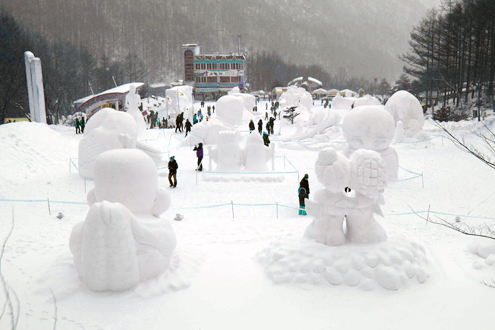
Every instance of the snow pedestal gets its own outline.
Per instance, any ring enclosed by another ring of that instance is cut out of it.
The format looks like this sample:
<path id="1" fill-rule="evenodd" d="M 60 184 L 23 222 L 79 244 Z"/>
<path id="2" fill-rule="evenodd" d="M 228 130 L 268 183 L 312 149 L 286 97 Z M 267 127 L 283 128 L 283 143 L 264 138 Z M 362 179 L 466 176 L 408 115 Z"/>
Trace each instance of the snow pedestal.
<path id="1" fill-rule="evenodd" d="M 274 143 L 269 147 L 265 146 L 262 138 L 260 134 L 254 132 L 249 135 L 247 140 L 245 148 L 243 153 L 244 157 L 244 165 L 246 171 L 257 172 L 268 172 L 268 168 L 267 163 L 270 159 L 272 161 L 272 165 L 271 170 L 274 171 Z"/>
<path id="2" fill-rule="evenodd" d="M 348 113 L 344 118 L 342 126 L 342 132 L 344 137 L 348 144 L 348 149 L 343 153 L 347 156 L 349 156 L 358 149 L 366 149 L 378 152 L 383 158 L 387 165 L 386 174 L 389 181 L 397 180 L 399 165 L 397 152 L 390 145 L 394 137 L 395 131 L 395 123 L 393 117 L 385 110 L 383 106 L 359 106 Z"/>
<path id="3" fill-rule="evenodd" d="M 424 117 L 422 105 L 417 98 L 409 92 L 401 90 L 393 94 L 387 102 L 384 109 L 389 112 L 393 117 L 396 123 L 402 121 L 403 125 L 404 135 L 408 137 L 412 137 L 421 131 L 424 124 Z"/>
<path id="4" fill-rule="evenodd" d="M 91 206 L 85 221 L 76 224 L 73 228 L 70 239 L 70 247 L 79 276 L 89 289 L 95 291 L 120 291 L 132 289 L 139 283 L 159 276 L 168 268 L 176 243 L 175 232 L 168 221 L 158 217 L 170 207 L 171 202 L 169 193 L 158 187 L 158 176 L 156 168 L 151 158 L 138 149 L 115 149 L 101 154 L 95 161 L 94 172 L 95 187 L 88 193 L 88 202 Z"/>

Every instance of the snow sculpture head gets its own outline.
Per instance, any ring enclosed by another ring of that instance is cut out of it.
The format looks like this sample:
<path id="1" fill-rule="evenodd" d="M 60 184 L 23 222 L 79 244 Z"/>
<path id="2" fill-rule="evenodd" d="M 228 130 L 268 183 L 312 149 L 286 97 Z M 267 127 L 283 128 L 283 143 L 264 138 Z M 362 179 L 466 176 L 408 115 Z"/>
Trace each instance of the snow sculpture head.
<path id="1" fill-rule="evenodd" d="M 170 195 L 165 190 L 158 188 L 158 178 L 155 165 L 148 155 L 138 149 L 116 149 L 102 153 L 95 161 L 95 188 L 88 193 L 88 201 L 91 207 L 84 222 L 77 223 L 72 230 L 70 240 L 70 247 L 78 273 L 88 289 L 95 291 L 122 291 L 132 289 L 141 282 L 157 277 L 168 268 L 176 245 L 176 236 L 169 222 L 157 217 L 170 207 Z"/>
<path id="2" fill-rule="evenodd" d="M 354 108 L 361 106 L 370 105 L 376 105 L 380 106 L 381 105 L 380 101 L 376 98 L 370 95 L 364 95 L 364 96 L 359 98 L 354 101 Z"/>
<path id="3" fill-rule="evenodd" d="M 108 108 L 104 108 L 99 111 L 90 118 L 86 125 L 84 136 L 79 143 L 78 158 L 80 175 L 85 178 L 93 178 L 94 174 L 94 163 L 97 157 L 102 153 L 109 150 L 123 148 L 122 143 L 119 139 L 119 134 L 124 134 L 128 136 L 129 143 L 128 148 L 135 148 L 136 144 L 138 131 L 137 124 L 134 118 L 127 113 Z"/>
<path id="4" fill-rule="evenodd" d="M 233 125 L 237 125 L 241 123 L 243 112 L 243 107 L 244 109 L 243 103 L 241 99 L 235 96 L 227 95 L 222 97 L 217 101 L 216 106 L 216 113 L 220 120 L 225 121 Z"/>
<path id="5" fill-rule="evenodd" d="M 88 193 L 88 201 L 91 205 L 96 202 L 100 202 L 104 200 L 114 203 L 119 202 L 133 213 L 140 214 L 152 214 L 157 217 L 166 211 L 170 206 L 171 201 L 170 196 L 166 191 L 158 188 L 158 175 L 156 167 L 151 158 L 143 152 L 137 149 L 115 149 L 101 154 L 95 161 L 94 172 L 94 181 L 95 187 Z"/>
<path id="6" fill-rule="evenodd" d="M 394 138 L 395 128 L 395 123 L 393 117 L 385 110 L 383 106 L 360 106 L 350 111 L 344 118 L 342 126 L 343 136 L 351 148 L 356 149 L 366 149 L 378 151 L 388 148 Z"/>
<path id="7" fill-rule="evenodd" d="M 422 128 L 424 124 L 424 118 L 423 109 L 418 99 L 413 95 L 406 91 L 402 90 L 393 94 L 387 102 L 385 108 L 393 117 L 396 123 L 400 120 L 403 122 L 404 135 L 410 137 L 416 135 Z"/>
<path id="8" fill-rule="evenodd" d="M 129 92 L 126 96 L 126 109 L 127 113 L 133 117 L 136 122 L 138 130 L 138 137 L 144 137 L 146 133 L 146 124 L 143 116 L 139 108 L 140 102 L 141 104 L 141 99 L 140 95 L 136 93 L 136 87 L 134 84 L 130 84 Z"/>
<path id="9" fill-rule="evenodd" d="M 332 149 L 320 151 L 315 166 L 315 170 L 318 181 L 324 185 L 325 189 L 315 192 L 315 202 L 307 202 L 308 211 L 316 217 L 306 230 L 305 237 L 327 245 L 342 245 L 346 240 L 353 243 L 372 243 L 384 241 L 387 236 L 383 228 L 374 218 L 373 213 L 381 214 L 378 204 L 383 202 L 382 194 L 387 183 L 386 164 L 380 154 L 374 151 L 361 149 L 354 152 L 350 159 Z M 344 217 L 346 222 L 346 232 L 344 233 L 343 227 Z M 347 193 L 350 187 L 351 193 Z"/>

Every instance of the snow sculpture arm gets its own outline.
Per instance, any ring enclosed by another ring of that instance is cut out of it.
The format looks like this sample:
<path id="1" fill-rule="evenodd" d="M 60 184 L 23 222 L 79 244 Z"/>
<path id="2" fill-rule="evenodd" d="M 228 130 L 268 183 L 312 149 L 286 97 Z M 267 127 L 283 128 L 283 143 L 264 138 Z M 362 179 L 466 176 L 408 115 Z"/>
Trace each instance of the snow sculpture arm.
<path id="1" fill-rule="evenodd" d="M 380 154 L 374 151 L 362 149 L 358 149 L 351 157 L 351 162 L 352 166 L 351 171 L 351 180 L 348 186 L 365 196 L 377 200 L 382 195 L 387 184 L 386 168 L 386 164 Z"/>

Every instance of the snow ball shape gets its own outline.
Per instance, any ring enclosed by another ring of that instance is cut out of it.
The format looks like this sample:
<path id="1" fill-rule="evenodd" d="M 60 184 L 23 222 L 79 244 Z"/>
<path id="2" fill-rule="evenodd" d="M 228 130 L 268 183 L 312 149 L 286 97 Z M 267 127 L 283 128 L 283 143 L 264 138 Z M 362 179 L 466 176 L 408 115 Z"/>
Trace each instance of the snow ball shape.
<path id="1" fill-rule="evenodd" d="M 354 101 L 354 108 L 361 106 L 370 105 L 381 105 L 380 101 L 376 98 L 370 95 L 364 95 L 364 96 L 359 98 Z"/>
<path id="2" fill-rule="evenodd" d="M 244 108 L 242 99 L 238 97 L 231 95 L 227 95 L 222 97 L 217 101 L 216 106 L 216 114 L 221 120 L 226 121 L 232 125 L 237 125 L 241 123 Z"/>
<path id="3" fill-rule="evenodd" d="M 325 189 L 321 189 L 315 192 L 314 202 L 307 201 L 308 212 L 316 217 L 305 231 L 305 237 L 322 244 L 335 246 L 343 244 L 346 240 L 353 243 L 375 243 L 385 241 L 387 237 L 384 228 L 375 220 L 373 213 L 382 214 L 378 204 L 383 203 L 382 194 L 387 183 L 386 170 L 386 164 L 380 154 L 375 151 L 360 149 L 353 153 L 350 159 L 330 148 L 320 151 L 315 166 L 315 170 L 318 181 L 324 185 Z M 344 216 L 346 223 L 346 231 L 344 234 L 343 228 Z"/>
<path id="4" fill-rule="evenodd" d="M 82 280 L 89 289 L 95 291 L 122 291 L 132 289 L 141 282 L 157 277 L 168 268 L 176 245 L 176 237 L 173 229 L 168 221 L 158 217 L 170 207 L 171 202 L 169 193 L 158 187 L 158 177 L 156 167 L 149 156 L 137 149 L 117 149 L 102 153 L 95 161 L 95 187 L 88 194 L 90 209 L 84 222 L 77 223 L 72 230 L 70 240 L 70 249 L 73 255 L 75 265 Z"/>
<path id="5" fill-rule="evenodd" d="M 132 116 L 127 113 L 114 110 L 110 108 L 103 108 L 91 117 L 87 122 L 84 135 L 79 144 L 78 156 L 79 170 L 80 175 L 85 178 L 93 178 L 94 174 L 94 163 L 97 157 L 102 153 L 109 150 L 123 148 L 119 135 L 124 134 L 128 136 L 128 148 L 135 148 L 136 146 L 138 128 L 136 122 Z"/>
<path id="6" fill-rule="evenodd" d="M 350 111 L 344 118 L 342 129 L 344 137 L 351 148 L 356 149 L 366 149 L 378 151 L 388 148 L 394 138 L 395 130 L 395 122 L 392 116 L 385 110 L 383 106 L 360 106 Z"/>
<path id="7" fill-rule="evenodd" d="M 394 118 L 395 122 L 402 121 L 403 123 L 404 133 L 407 137 L 411 137 L 417 134 L 422 128 L 424 124 L 424 118 L 423 109 L 418 99 L 413 95 L 407 91 L 401 90 L 393 94 L 387 102 L 385 108 Z"/>

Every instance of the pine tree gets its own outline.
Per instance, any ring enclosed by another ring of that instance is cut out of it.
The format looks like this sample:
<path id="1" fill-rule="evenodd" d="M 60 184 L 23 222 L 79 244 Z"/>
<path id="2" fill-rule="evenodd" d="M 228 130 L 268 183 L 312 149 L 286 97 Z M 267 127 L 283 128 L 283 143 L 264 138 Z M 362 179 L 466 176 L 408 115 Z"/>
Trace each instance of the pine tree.
<path id="1" fill-rule="evenodd" d="M 300 113 L 295 112 L 297 108 L 298 107 L 294 106 L 284 110 L 283 111 L 287 114 L 283 116 L 283 117 L 291 121 L 291 124 L 295 123 L 294 122 L 295 117 L 297 117 Z"/>

